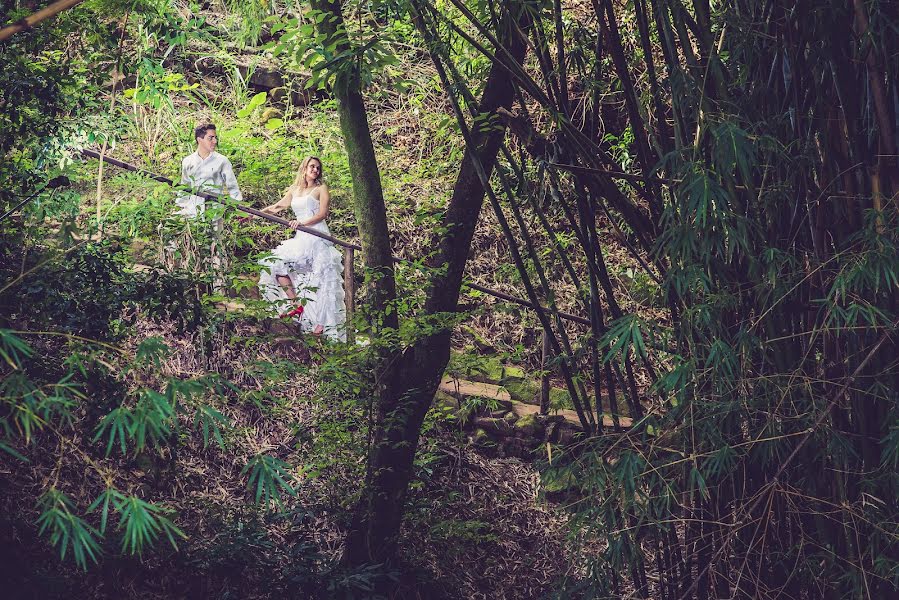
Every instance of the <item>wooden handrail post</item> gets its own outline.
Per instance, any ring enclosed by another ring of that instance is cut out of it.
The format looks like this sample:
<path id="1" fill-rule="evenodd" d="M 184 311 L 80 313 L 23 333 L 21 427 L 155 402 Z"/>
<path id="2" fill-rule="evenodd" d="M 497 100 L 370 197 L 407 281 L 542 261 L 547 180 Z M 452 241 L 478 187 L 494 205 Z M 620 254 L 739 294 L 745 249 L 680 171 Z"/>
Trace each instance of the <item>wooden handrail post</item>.
<path id="1" fill-rule="evenodd" d="M 344 258 L 344 284 L 346 315 L 346 336 L 347 342 L 352 344 L 354 341 L 354 329 L 353 325 L 354 303 L 354 249 L 350 247 L 345 249 Z"/>
<path id="2" fill-rule="evenodd" d="M 540 405 L 540 415 L 546 415 L 549 413 L 550 403 L 550 374 L 547 367 L 551 353 L 551 346 L 549 334 L 544 328 L 542 337 L 541 376 Z"/>

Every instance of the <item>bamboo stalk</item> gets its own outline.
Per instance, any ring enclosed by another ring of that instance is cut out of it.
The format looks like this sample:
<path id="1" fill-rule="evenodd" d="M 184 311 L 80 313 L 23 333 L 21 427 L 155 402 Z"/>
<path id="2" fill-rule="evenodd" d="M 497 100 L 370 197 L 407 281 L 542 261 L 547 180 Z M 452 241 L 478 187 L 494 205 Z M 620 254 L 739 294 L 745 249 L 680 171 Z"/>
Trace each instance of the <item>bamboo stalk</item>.
<path id="1" fill-rule="evenodd" d="M 510 252 L 521 277 L 531 304 L 541 307 L 536 311 L 543 330 L 551 329 L 545 308 L 540 306 L 535 289 L 528 275 L 508 222 L 500 206 L 496 195 L 482 165 L 475 154 L 472 162 L 476 173 L 481 180 L 483 188 L 500 225 L 503 234 L 509 245 Z M 473 145 L 472 135 L 456 96 L 452 90 L 456 89 L 449 80 L 440 60 L 435 60 L 434 63 L 444 87 L 448 94 L 455 115 L 465 142 L 469 146 Z M 579 401 L 577 391 L 573 383 L 574 378 L 566 361 L 562 361 L 561 368 L 565 380 L 581 425 L 587 431 L 591 430 L 590 423 Z M 557 354 L 562 353 L 558 343 L 553 336 L 553 349 Z"/>
<path id="2" fill-rule="evenodd" d="M 568 90 L 568 75 L 563 34 L 562 9 L 560 0 L 553 0 L 553 19 L 554 23 L 557 60 L 558 88 L 560 93 L 560 107 L 562 112 L 570 117 L 570 104 Z"/>
<path id="3" fill-rule="evenodd" d="M 549 308 L 555 321 L 560 341 L 565 353 L 564 360 L 569 361 L 574 364 L 574 354 L 568 334 L 558 315 L 558 310 L 554 297 L 531 235 L 514 200 L 514 194 L 502 170 L 496 169 L 504 191 L 509 201 L 508 203 L 515 222 L 525 243 L 525 248 L 535 270 L 543 295 L 549 302 Z M 572 382 L 580 395 L 578 399 L 571 397 L 574 404 L 582 403 L 586 415 L 594 428 L 587 431 L 600 430 L 602 422 L 601 417 L 594 421 L 590 408 L 589 397 L 582 381 L 578 380 Z"/>
<path id="4" fill-rule="evenodd" d="M 548 368 L 548 363 L 551 357 L 551 344 L 550 339 L 545 329 L 542 333 L 541 373 L 540 410 L 540 415 L 546 415 L 549 413 L 550 403 L 550 374 Z"/>
<path id="5" fill-rule="evenodd" d="M 774 491 L 781 477 L 811 439 L 810 434 L 814 433 L 831 414 L 832 410 L 868 364 L 876 355 L 895 329 L 899 328 L 899 320 L 895 320 L 883 333 L 850 375 L 846 378 L 841 386 L 830 397 L 825 407 L 820 413 L 812 425 L 802 432 L 802 438 L 796 444 L 792 451 L 781 463 L 774 475 L 769 478 L 743 513 L 745 516 L 731 527 L 725 542 L 727 542 L 742 529 L 741 524 L 750 518 L 756 507 Z M 686 590 L 685 597 L 695 591 L 700 584 L 700 580 L 706 576 L 717 558 L 727 546 L 723 545 L 700 568 L 698 576 Z"/>
<path id="6" fill-rule="evenodd" d="M 658 158 L 651 152 L 647 142 L 648 138 L 643 117 L 640 110 L 624 51 L 623 44 L 612 2 L 605 2 L 605 12 L 599 4 L 599 0 L 593 0 L 594 9 L 603 37 L 607 39 L 607 45 L 612 56 L 618 78 L 623 90 L 628 117 L 634 136 L 636 144 L 638 158 L 644 172 L 650 173 Z M 657 223 L 661 217 L 662 206 L 658 191 L 651 187 L 648 199 L 653 220 Z"/>

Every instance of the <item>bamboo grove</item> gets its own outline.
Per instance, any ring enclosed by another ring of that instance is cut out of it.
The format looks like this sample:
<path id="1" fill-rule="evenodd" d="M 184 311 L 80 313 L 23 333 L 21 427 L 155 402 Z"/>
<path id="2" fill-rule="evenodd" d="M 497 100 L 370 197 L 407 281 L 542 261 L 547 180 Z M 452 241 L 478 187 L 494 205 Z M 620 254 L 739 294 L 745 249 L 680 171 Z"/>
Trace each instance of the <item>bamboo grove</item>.
<path id="1" fill-rule="evenodd" d="M 885 598 L 899 586 L 897 354 L 897 140 L 899 5 L 883 1 L 788 2 L 643 0 L 563 7 L 561 2 L 468 5 L 452 0 L 442 5 L 412 2 L 412 11 L 470 144 L 469 124 L 485 118 L 454 61 L 453 49 L 464 43 L 513 74 L 517 103 L 498 115 L 511 132 L 486 191 L 531 301 L 551 306 L 539 315 L 589 439 L 548 467 L 547 478 L 569 485 L 589 565 L 585 594 L 661 598 Z M 625 312 L 614 295 L 599 227 L 609 225 L 665 296 L 666 316 L 654 320 Z M 555 306 L 550 268 L 573 283 L 592 325 L 586 334 L 565 326 Z M 556 255 L 548 258 L 535 250 L 534 235 L 558 240 L 561 233 L 574 233 L 575 245 L 555 244 Z M 625 411 L 636 419 L 632 430 L 602 430 L 600 416 Z M 626 171 L 605 134 L 629 135 L 632 158 Z M 503 42 L 510 28 L 529 41 L 527 60 L 517 60 Z"/>

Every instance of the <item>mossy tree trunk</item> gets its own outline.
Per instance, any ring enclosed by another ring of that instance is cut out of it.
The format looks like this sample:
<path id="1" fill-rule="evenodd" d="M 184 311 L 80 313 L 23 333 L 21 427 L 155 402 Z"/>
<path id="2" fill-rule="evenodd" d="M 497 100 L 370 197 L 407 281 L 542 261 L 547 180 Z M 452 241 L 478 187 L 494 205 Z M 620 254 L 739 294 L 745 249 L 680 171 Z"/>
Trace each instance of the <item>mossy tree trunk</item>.
<path id="1" fill-rule="evenodd" d="M 411 477 L 422 424 L 449 360 L 451 328 L 442 327 L 405 350 L 387 379 L 377 408 L 378 420 L 370 460 L 371 480 L 361 498 L 347 541 L 347 559 L 351 564 L 394 563 L 405 497 Z M 438 250 L 434 262 L 441 274 L 433 278 L 424 310 L 429 317 L 455 312 L 458 301 L 464 272 L 475 228 L 485 195 L 485 190 L 473 166 L 473 149 L 468 147 L 465 153 L 442 228 L 447 232 L 433 241 Z M 494 114 L 499 107 L 510 108 L 515 98 L 511 78 L 505 69 L 493 64 L 478 107 L 480 113 Z M 478 159 L 490 176 L 506 129 L 496 127 L 496 119 L 483 119 L 487 130 L 475 129 Z M 521 62 L 527 44 L 514 28 L 507 27 L 505 37 L 512 54 Z"/>
<path id="2" fill-rule="evenodd" d="M 372 315 L 377 315 L 372 325 L 376 334 L 384 328 L 396 329 L 398 325 L 397 312 L 384 310 L 396 298 L 396 286 L 383 192 L 364 102 L 361 92 L 358 65 L 349 59 L 339 66 L 333 90 L 338 102 L 338 114 L 353 185 L 353 207 L 363 249 L 363 260 L 368 276 L 368 292 Z M 350 48 L 343 19 L 340 2 L 329 0 L 311 0 L 311 7 L 330 16 L 318 23 L 319 31 L 327 37 L 330 43 L 337 43 L 336 51 L 340 53 Z"/>
<path id="3" fill-rule="evenodd" d="M 437 317 L 438 328 L 391 359 L 389 368 L 382 369 L 382 386 L 378 393 L 369 462 L 369 477 L 357 506 L 347 538 L 345 560 L 349 565 L 376 564 L 396 565 L 398 538 L 406 495 L 411 477 L 422 425 L 449 359 L 451 331 L 450 319 L 439 319 L 456 311 L 466 262 L 486 191 L 474 167 L 474 152 L 489 178 L 506 131 L 497 118 L 484 118 L 474 128 L 475 146 L 466 148 L 446 215 L 440 229 L 446 233 L 435 235 L 433 246 L 438 249 L 431 265 L 437 268 L 425 301 L 424 318 Z M 383 202 L 380 192 L 380 183 L 357 79 L 350 79 L 347 86 L 339 91 L 340 117 L 352 169 L 357 218 L 360 228 L 367 225 L 369 238 L 364 232 L 362 240 L 367 267 L 386 271 L 389 260 L 386 225 L 374 228 L 362 220 L 372 218 L 383 219 Z M 504 67 L 494 64 L 489 73 L 478 107 L 478 113 L 495 116 L 498 108 L 510 109 L 514 100 L 512 77 Z M 526 49 L 526 42 L 514 20 L 506 17 L 500 35 L 513 57 L 521 63 Z M 313 0 L 313 7 L 327 11 L 336 18 L 325 18 L 319 27 L 340 31 L 344 26 L 337 3 Z M 392 298 L 396 290 L 392 287 L 383 291 L 383 298 Z"/>

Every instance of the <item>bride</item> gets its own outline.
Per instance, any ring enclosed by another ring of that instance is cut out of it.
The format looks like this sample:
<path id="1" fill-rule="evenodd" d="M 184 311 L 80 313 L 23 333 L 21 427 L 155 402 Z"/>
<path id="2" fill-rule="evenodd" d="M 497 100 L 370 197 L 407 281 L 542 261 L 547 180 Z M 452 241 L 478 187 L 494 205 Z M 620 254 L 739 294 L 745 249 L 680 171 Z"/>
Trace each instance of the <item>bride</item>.
<path id="1" fill-rule="evenodd" d="M 343 268 L 341 253 L 331 242 L 298 230 L 294 237 L 283 242 L 259 263 L 263 268 L 260 274 L 259 287 L 263 298 L 283 310 L 282 317 L 296 317 L 300 319 L 301 330 L 324 335 L 335 340 L 345 341 L 345 311 L 342 275 Z M 303 226 L 331 235 L 325 220 L 328 215 L 330 198 L 327 186 L 322 181 L 322 164 L 318 158 L 310 156 L 302 161 L 294 182 L 280 201 L 261 210 L 274 215 L 288 208 L 293 210 L 295 218 L 289 222 L 292 228 Z"/>

